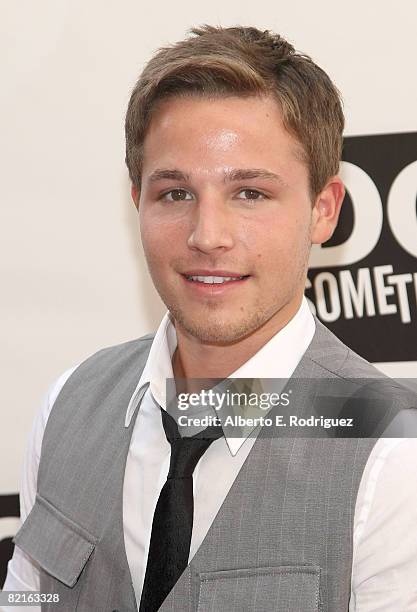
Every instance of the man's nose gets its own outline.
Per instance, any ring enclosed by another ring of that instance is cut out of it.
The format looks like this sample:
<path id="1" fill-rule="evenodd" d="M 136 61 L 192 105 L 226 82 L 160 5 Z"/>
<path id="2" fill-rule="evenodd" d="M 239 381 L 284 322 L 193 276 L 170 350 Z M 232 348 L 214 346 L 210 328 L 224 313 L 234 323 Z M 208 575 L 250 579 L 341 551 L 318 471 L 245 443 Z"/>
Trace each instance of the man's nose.
<path id="1" fill-rule="evenodd" d="M 203 252 L 211 252 L 217 249 L 228 249 L 232 248 L 234 244 L 233 233 L 233 222 L 231 216 L 231 212 L 227 208 L 227 204 L 220 199 L 211 197 L 200 201 L 194 210 L 194 216 L 192 221 L 191 230 L 187 243 L 190 248 L 199 250 Z"/>

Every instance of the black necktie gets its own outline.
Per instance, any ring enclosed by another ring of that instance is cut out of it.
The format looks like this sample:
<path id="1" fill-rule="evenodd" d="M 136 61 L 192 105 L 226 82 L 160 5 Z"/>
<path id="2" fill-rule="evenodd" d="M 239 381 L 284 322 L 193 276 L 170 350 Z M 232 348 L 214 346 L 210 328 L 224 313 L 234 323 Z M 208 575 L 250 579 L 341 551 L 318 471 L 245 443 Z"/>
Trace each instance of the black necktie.
<path id="1" fill-rule="evenodd" d="M 199 460 L 214 439 L 221 437 L 223 433 L 221 426 L 212 426 L 191 437 L 181 437 L 175 420 L 165 410 L 161 409 L 162 420 L 166 436 L 171 446 L 170 466 L 167 479 L 160 493 L 153 518 L 150 545 L 139 612 L 154 612 L 158 610 L 188 564 L 193 522 L 194 503 L 193 498 L 193 472 Z"/>

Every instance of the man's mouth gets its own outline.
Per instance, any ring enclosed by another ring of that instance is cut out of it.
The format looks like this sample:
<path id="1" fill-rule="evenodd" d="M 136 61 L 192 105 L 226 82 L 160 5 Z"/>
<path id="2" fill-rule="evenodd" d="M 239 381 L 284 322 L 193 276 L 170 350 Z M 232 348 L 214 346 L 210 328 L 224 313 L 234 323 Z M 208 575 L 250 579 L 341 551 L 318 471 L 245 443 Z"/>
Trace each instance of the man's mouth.
<path id="1" fill-rule="evenodd" d="M 244 275 L 240 276 L 225 276 L 203 275 L 190 275 L 184 274 L 185 278 L 190 281 L 202 283 L 207 284 L 222 284 L 228 282 L 235 282 L 249 277 Z"/>

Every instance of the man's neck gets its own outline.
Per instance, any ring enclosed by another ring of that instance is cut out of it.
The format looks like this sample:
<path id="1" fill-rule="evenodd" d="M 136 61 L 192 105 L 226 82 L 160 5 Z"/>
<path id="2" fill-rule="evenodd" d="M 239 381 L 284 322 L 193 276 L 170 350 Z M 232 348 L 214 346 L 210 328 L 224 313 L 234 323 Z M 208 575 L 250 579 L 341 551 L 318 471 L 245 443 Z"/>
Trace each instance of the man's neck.
<path id="1" fill-rule="evenodd" d="M 198 379 L 207 378 L 222 379 L 229 376 L 252 357 L 277 333 L 286 326 L 300 308 L 300 302 L 295 305 L 291 304 L 281 310 L 253 333 L 232 344 L 224 345 L 209 344 L 202 342 L 197 338 L 188 333 L 179 325 L 175 322 L 177 337 L 177 348 L 173 356 L 172 365 L 175 379 Z"/>

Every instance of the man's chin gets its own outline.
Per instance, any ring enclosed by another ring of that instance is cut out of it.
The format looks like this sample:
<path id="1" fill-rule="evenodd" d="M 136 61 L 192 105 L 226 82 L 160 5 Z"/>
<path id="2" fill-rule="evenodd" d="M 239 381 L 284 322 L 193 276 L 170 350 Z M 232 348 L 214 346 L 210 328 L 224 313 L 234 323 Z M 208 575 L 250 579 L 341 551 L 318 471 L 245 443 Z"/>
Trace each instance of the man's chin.
<path id="1" fill-rule="evenodd" d="M 224 321 L 217 320 L 213 321 L 201 320 L 197 321 L 193 320 L 187 320 L 181 317 L 174 317 L 177 326 L 178 324 L 186 334 L 192 336 L 202 343 L 222 346 L 230 345 L 238 342 L 252 333 L 257 329 L 258 325 L 251 325 L 243 321 L 239 324 L 236 320 Z"/>

